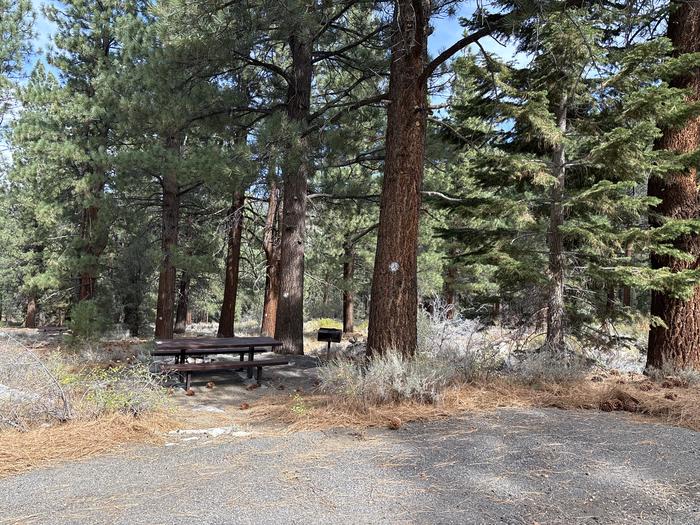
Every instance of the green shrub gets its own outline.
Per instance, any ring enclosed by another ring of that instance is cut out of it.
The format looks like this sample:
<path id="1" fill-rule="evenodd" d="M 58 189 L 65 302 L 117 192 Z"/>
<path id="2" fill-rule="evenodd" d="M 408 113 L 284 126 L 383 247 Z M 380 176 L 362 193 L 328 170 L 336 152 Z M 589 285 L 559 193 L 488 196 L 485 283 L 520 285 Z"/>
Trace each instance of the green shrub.
<path id="1" fill-rule="evenodd" d="M 68 324 L 72 332 L 72 338 L 79 340 L 91 340 L 97 338 L 109 329 L 110 323 L 105 315 L 104 316 L 95 302 L 91 300 L 86 300 L 78 303 L 71 308 L 71 319 Z"/>
<path id="2" fill-rule="evenodd" d="M 115 367 L 106 369 L 97 369 L 87 375 L 84 382 L 86 409 L 91 410 L 98 414 L 119 412 L 138 415 L 161 407 L 165 401 L 165 391 L 160 377 L 153 375 L 145 365 L 137 364 L 128 366 Z"/>
<path id="3" fill-rule="evenodd" d="M 321 328 L 327 328 L 342 329 L 342 322 L 335 319 L 327 318 L 321 318 L 308 321 L 304 324 L 304 331 L 308 333 L 309 332 L 317 332 Z"/>

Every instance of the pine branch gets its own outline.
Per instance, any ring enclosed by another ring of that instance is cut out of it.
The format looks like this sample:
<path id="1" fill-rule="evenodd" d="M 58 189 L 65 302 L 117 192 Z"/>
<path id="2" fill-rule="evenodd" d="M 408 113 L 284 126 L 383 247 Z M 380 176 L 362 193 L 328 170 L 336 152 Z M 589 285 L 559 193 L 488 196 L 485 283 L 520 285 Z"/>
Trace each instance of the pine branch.
<path id="1" fill-rule="evenodd" d="M 496 24 L 502 22 L 508 16 L 502 15 L 494 15 L 484 20 L 485 26 L 473 33 L 461 39 L 441 53 L 426 66 L 419 80 L 420 85 L 424 82 L 434 73 L 437 68 L 448 60 L 457 53 L 469 45 L 490 34 L 496 30 Z"/>

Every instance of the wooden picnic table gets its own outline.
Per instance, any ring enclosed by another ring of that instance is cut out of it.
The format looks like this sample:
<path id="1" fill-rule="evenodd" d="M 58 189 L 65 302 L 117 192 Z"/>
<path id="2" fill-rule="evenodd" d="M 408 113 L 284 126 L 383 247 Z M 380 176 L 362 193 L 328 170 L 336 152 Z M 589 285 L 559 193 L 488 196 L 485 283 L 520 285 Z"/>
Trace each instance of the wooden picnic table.
<path id="1" fill-rule="evenodd" d="M 282 345 L 281 342 L 270 337 L 235 337 L 229 338 L 207 337 L 193 337 L 191 338 L 179 338 L 155 341 L 155 346 L 158 351 L 175 349 L 179 350 L 184 349 L 188 350 L 193 349 L 216 349 L 227 348 L 236 349 L 252 347 L 278 347 Z"/>
<path id="2" fill-rule="evenodd" d="M 229 338 L 207 337 L 197 337 L 193 338 L 180 338 L 164 340 L 156 340 L 154 350 L 150 353 L 154 356 L 174 356 L 179 369 L 187 368 L 186 363 L 187 357 L 217 354 L 236 354 L 240 355 L 240 361 L 244 361 L 244 357 L 248 354 L 248 360 L 252 362 L 256 353 L 261 353 L 266 351 L 263 347 L 275 348 L 282 346 L 281 342 L 269 337 L 237 337 Z M 253 367 L 246 366 L 249 378 L 253 376 Z M 259 361 L 261 366 L 265 366 L 266 361 Z"/>

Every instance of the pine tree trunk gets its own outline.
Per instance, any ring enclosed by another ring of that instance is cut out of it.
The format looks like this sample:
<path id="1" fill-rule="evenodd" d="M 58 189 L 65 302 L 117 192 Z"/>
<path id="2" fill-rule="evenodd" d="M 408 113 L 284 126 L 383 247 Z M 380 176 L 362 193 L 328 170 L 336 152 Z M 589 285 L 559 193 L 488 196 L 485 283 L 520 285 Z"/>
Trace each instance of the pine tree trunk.
<path id="1" fill-rule="evenodd" d="M 187 322 L 187 316 L 189 309 L 189 292 L 191 280 L 191 275 L 186 271 L 182 273 L 180 281 L 175 321 L 174 333 L 182 334 L 186 332 Z"/>
<path id="2" fill-rule="evenodd" d="M 93 230 L 96 226 L 98 218 L 98 210 L 97 206 L 90 206 L 83 210 L 81 229 L 81 236 L 83 244 L 81 256 L 82 269 L 80 273 L 79 296 L 79 301 L 94 299 L 97 276 L 96 263 L 92 260 L 96 259 L 99 254 L 93 253 L 96 251 L 94 244 L 91 239 Z M 92 259 L 90 261 L 85 261 L 86 258 Z"/>
<path id="3" fill-rule="evenodd" d="M 343 333 L 354 333 L 354 296 L 353 291 L 354 261 L 355 257 L 354 246 L 353 242 L 345 242 L 344 247 L 343 278 Z"/>
<path id="4" fill-rule="evenodd" d="M 36 298 L 35 294 L 30 294 L 27 304 L 24 323 L 25 328 L 36 328 L 37 326 L 36 320 L 37 312 L 37 305 Z"/>
<path id="5" fill-rule="evenodd" d="M 552 352 L 560 352 L 564 350 L 565 340 L 564 322 L 565 318 L 564 299 L 565 262 L 564 257 L 563 241 L 560 230 L 564 220 L 563 200 L 566 178 L 566 164 L 565 146 L 562 142 L 556 146 L 552 159 L 553 173 L 556 181 L 551 191 L 551 198 L 550 221 L 548 235 L 548 243 L 549 261 L 548 268 L 550 280 L 547 315 L 547 329 L 545 346 Z M 567 97 L 564 93 L 561 97 L 556 116 L 558 126 L 563 136 L 567 128 Z"/>
<path id="6" fill-rule="evenodd" d="M 300 28 L 289 40 L 292 62 L 292 81 L 288 86 L 287 105 L 287 113 L 289 119 L 296 129 L 297 137 L 292 137 L 293 145 L 283 168 L 283 215 L 281 231 L 281 246 L 280 289 L 276 317 L 275 336 L 282 344 L 279 352 L 291 354 L 303 354 L 303 334 L 304 254 L 307 183 L 312 171 L 310 163 L 308 139 L 302 136 L 307 127 L 310 115 L 311 89 L 313 69 L 312 54 L 312 36 L 306 34 L 308 28 Z"/>
<path id="7" fill-rule="evenodd" d="M 700 369 L 700 287 L 696 287 L 692 297 L 686 301 L 672 297 L 661 291 L 652 291 L 651 315 L 660 318 L 666 326 L 651 326 L 649 334 L 647 368 L 661 368 L 665 366 Z M 700 219 L 700 209 L 696 168 L 683 172 L 670 173 L 663 177 L 655 177 L 649 180 L 648 195 L 662 199 L 661 203 L 653 209 L 650 215 L 650 224 L 655 228 L 663 224 L 663 218 L 686 219 Z M 682 2 L 674 0 L 668 26 L 668 36 L 672 42 L 677 55 L 700 52 L 700 5 L 696 2 Z M 696 117 L 679 127 L 667 129 L 657 144 L 657 148 L 680 153 L 695 152 L 700 145 L 700 118 Z M 696 258 L 692 262 L 678 260 L 659 254 L 652 254 L 651 259 L 652 268 L 669 268 L 673 271 L 698 268 L 700 264 L 700 235 L 686 235 L 677 239 L 674 244 L 676 248 L 688 252 Z M 696 103 L 700 98 L 700 72 L 696 70 L 691 74 L 673 80 L 672 85 L 691 90 L 690 102 Z"/>
<path id="8" fill-rule="evenodd" d="M 384 176 L 380 204 L 380 216 L 371 295 L 367 352 L 370 356 L 375 352 L 381 354 L 393 348 L 405 355 L 413 355 L 417 348 L 417 251 L 422 179 L 424 170 L 427 111 L 427 83 L 422 79 L 427 53 L 427 39 L 429 27 L 429 5 L 419 0 L 397 0 L 394 14 L 391 61 Z"/>
<path id="9" fill-rule="evenodd" d="M 279 191 L 276 184 L 272 181 L 268 200 L 263 247 L 266 259 L 266 276 L 262 323 L 261 324 L 261 335 L 271 337 L 275 334 L 276 315 L 279 295 L 279 269 L 281 253 L 281 246 L 280 231 L 282 206 L 279 200 Z"/>
<path id="10" fill-rule="evenodd" d="M 444 283 L 445 316 L 446 320 L 452 320 L 455 318 L 456 310 L 456 293 L 455 286 L 457 270 L 455 264 L 448 262 L 445 274 Z M 450 250 L 449 255 L 452 260 L 455 255 L 455 250 Z"/>
<path id="11" fill-rule="evenodd" d="M 224 294 L 219 321 L 218 332 L 218 337 L 234 337 L 235 313 L 238 287 L 243 218 L 243 209 L 245 202 L 245 193 L 237 190 L 234 195 L 230 216 L 230 224 L 228 230 L 228 243 Z"/>
<path id="12" fill-rule="evenodd" d="M 140 267 L 135 268 L 131 267 L 128 277 L 128 282 L 122 299 L 123 303 L 123 315 L 124 323 L 128 328 L 131 336 L 136 337 L 140 335 L 143 324 L 142 306 L 144 299 L 144 293 L 142 287 L 142 276 Z"/>
<path id="13" fill-rule="evenodd" d="M 631 289 L 629 285 L 622 286 L 622 303 L 624 307 L 631 307 Z M 627 241 L 625 247 L 625 257 L 631 259 L 633 255 L 633 245 L 631 241 Z"/>
<path id="14" fill-rule="evenodd" d="M 162 258 L 159 279 L 155 328 L 155 337 L 159 339 L 173 339 L 173 324 L 176 278 L 176 269 L 174 263 L 174 253 L 177 248 L 180 206 L 179 189 L 176 174 L 169 170 L 163 177 L 162 186 L 162 231 L 161 244 Z M 170 137 L 166 143 L 167 147 L 175 152 L 179 151 L 180 144 L 178 138 Z"/>
<path id="15" fill-rule="evenodd" d="M 327 269 L 324 275 L 322 294 L 322 317 L 328 317 L 328 311 L 327 304 L 328 306 L 329 288 L 328 284 L 330 277 L 330 271 Z"/>
<path id="16" fill-rule="evenodd" d="M 141 323 L 140 315 L 138 306 L 131 304 L 125 304 L 123 308 L 123 312 L 124 324 L 128 327 L 129 331 L 131 337 L 137 337 L 140 335 Z"/>

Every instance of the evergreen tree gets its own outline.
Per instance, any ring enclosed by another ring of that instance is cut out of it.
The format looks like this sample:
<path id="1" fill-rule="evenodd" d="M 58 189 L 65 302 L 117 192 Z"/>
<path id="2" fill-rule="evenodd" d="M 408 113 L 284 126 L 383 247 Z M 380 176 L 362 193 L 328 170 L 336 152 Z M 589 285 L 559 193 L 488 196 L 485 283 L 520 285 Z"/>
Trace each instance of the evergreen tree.
<path id="1" fill-rule="evenodd" d="M 657 173 L 667 159 L 650 148 L 671 108 L 682 102 L 678 91 L 656 82 L 663 70 L 679 66 L 662 60 L 669 43 L 663 39 L 620 48 L 606 29 L 619 16 L 607 9 L 590 8 L 552 12 L 537 23 L 536 39 L 527 31 L 520 36 L 520 50 L 530 58 L 525 65 L 503 64 L 490 54 L 463 59 L 458 66 L 462 99 L 457 98 L 449 128 L 452 139 L 469 144 L 456 168 L 466 189 L 462 203 L 450 206 L 461 224 L 450 229 L 448 236 L 465 244 L 462 260 L 470 264 L 472 271 L 498 286 L 496 294 L 503 297 L 539 288 L 547 291 L 538 303 L 546 312 L 546 346 L 555 352 L 564 350 L 566 332 L 590 329 L 592 323 L 605 321 L 610 315 L 610 291 L 622 285 L 670 290 L 685 294 L 680 278 L 670 278 L 667 271 L 650 272 L 641 259 L 632 262 L 626 248 L 633 242 L 641 251 L 655 246 L 667 248 L 671 224 L 665 232 L 648 230 L 643 223 L 647 205 L 656 201 L 629 192 Z M 694 226 L 687 223 L 673 225 L 686 230 Z M 667 100 L 668 106 L 654 106 L 657 100 Z"/>
<path id="2" fill-rule="evenodd" d="M 118 21 L 127 14 L 138 10 L 139 0 L 115 0 L 87 2 L 75 0 L 67 0 L 58 4 L 50 4 L 45 7 L 46 18 L 56 26 L 53 49 L 48 58 L 50 63 L 58 72 L 65 95 L 60 107 L 46 108 L 47 116 L 53 115 L 52 121 L 44 123 L 63 135 L 52 152 L 55 160 L 69 170 L 76 198 L 72 203 L 79 235 L 74 242 L 72 264 L 77 277 L 76 297 L 79 301 L 95 299 L 101 256 L 107 246 L 112 204 L 107 190 L 113 170 L 109 152 L 114 146 L 114 131 L 117 109 L 114 94 L 104 81 L 113 70 L 118 59 L 120 44 L 115 34 Z"/>
<path id="3" fill-rule="evenodd" d="M 676 121 L 666 121 L 663 134 L 656 143 L 659 150 L 676 153 L 687 159 L 660 176 L 652 179 L 649 184 L 649 195 L 660 199 L 650 212 L 650 222 L 655 228 L 668 229 L 675 219 L 700 220 L 696 157 L 700 146 L 700 119 L 697 115 L 697 107 L 700 100 L 700 70 L 695 66 L 690 70 L 685 70 L 670 79 L 669 85 L 685 91 L 685 103 L 678 103 Z M 647 367 L 661 368 L 665 366 L 700 369 L 700 328 L 697 317 L 697 311 L 700 306 L 700 287 L 695 287 L 691 294 L 684 296 L 675 295 L 666 290 L 657 290 L 652 293 L 651 314 L 654 318 L 649 334 Z M 696 53 L 700 52 L 700 7 L 694 2 L 682 2 L 671 0 L 668 24 L 668 37 L 673 45 L 675 56 L 692 60 Z M 697 232 L 681 229 L 672 240 L 673 252 L 654 250 L 651 258 L 652 268 L 682 274 L 697 270 L 700 259 L 700 238 Z M 693 112 L 688 115 L 688 108 Z"/>

